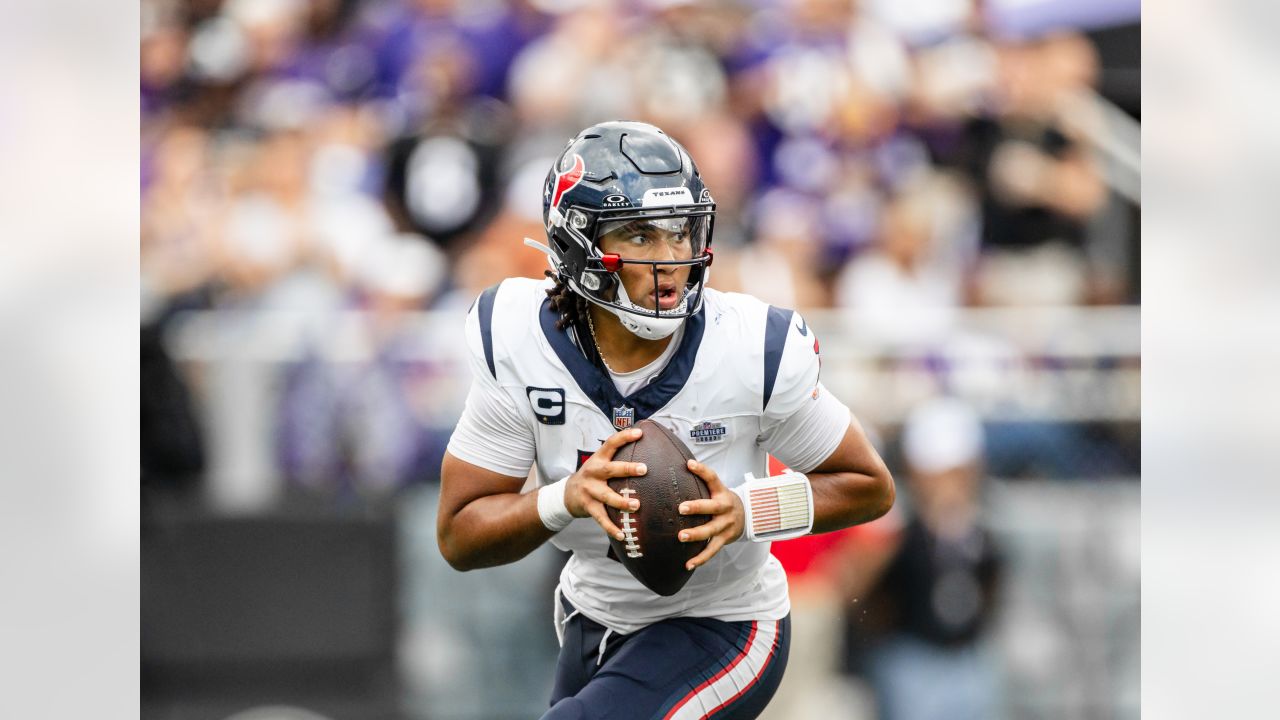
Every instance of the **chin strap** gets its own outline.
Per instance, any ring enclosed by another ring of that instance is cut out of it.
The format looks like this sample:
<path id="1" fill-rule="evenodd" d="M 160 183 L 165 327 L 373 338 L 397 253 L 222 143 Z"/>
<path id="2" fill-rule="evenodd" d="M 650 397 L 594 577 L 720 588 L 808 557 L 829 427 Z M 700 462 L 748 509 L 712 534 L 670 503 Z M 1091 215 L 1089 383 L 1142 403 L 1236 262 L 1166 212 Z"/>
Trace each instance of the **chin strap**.
<path id="1" fill-rule="evenodd" d="M 658 340 L 670 336 L 683 324 L 687 317 L 653 317 L 642 307 L 636 305 L 630 298 L 624 286 L 618 285 L 618 302 L 635 308 L 635 312 L 613 307 L 603 306 L 617 317 L 625 328 L 634 334 L 646 340 Z M 668 312 L 684 312 L 687 308 L 688 296 L 686 292 L 679 305 Z"/>
<path id="2" fill-rule="evenodd" d="M 620 309 L 605 306 L 607 310 L 614 314 L 628 331 L 646 340 L 658 340 L 671 336 L 687 318 L 656 318 L 636 315 Z"/>
<path id="3" fill-rule="evenodd" d="M 813 526 L 813 502 L 811 486 L 806 475 L 787 469 L 783 474 L 764 478 L 756 478 L 750 473 L 746 474 L 744 484 L 731 490 L 741 498 L 746 517 L 744 537 L 754 542 L 766 542 L 791 539 L 808 534 Z"/>

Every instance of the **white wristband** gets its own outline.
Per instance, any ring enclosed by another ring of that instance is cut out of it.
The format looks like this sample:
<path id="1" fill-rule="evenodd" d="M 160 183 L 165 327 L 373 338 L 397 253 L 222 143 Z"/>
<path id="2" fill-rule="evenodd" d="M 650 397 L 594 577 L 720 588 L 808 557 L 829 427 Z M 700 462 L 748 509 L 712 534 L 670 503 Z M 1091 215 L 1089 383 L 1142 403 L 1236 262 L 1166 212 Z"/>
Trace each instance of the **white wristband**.
<path id="1" fill-rule="evenodd" d="M 559 532 L 569 525 L 574 518 L 570 513 L 565 503 L 564 497 L 568 476 L 556 482 L 540 487 L 537 493 L 537 507 L 540 518 L 545 527 L 553 532 Z"/>
<path id="2" fill-rule="evenodd" d="M 813 503 L 811 486 L 806 475 L 788 469 L 781 475 L 757 479 L 750 473 L 746 474 L 745 483 L 732 490 L 741 497 L 746 517 L 744 537 L 755 542 L 766 542 L 791 539 L 808 534 L 813 526 Z"/>

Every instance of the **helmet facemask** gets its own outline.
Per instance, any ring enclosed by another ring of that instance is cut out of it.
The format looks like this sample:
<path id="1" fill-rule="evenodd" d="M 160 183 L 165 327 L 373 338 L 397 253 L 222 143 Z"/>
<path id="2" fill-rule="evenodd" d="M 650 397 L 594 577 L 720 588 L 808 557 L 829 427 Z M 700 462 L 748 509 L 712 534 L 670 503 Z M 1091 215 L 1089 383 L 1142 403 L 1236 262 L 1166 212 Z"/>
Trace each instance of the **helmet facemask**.
<path id="1" fill-rule="evenodd" d="M 584 269 L 575 277 L 564 273 L 566 267 L 557 268 L 573 290 L 591 302 L 612 312 L 629 331 L 645 339 L 654 340 L 668 337 L 689 317 L 700 311 L 712 256 L 708 248 L 714 217 L 714 204 L 700 206 L 610 210 L 593 213 L 575 207 L 568 210 L 563 224 L 552 232 L 552 241 L 561 252 L 582 251 L 582 262 L 570 264 Z M 677 243 L 673 252 L 662 251 L 658 258 L 645 257 L 643 248 L 631 253 L 625 248 L 605 254 L 600 243 L 605 236 L 620 229 L 628 230 L 624 237 L 648 238 L 651 243 Z M 645 307 L 629 296 L 621 276 L 623 266 L 647 266 L 652 278 L 652 308 Z M 682 286 L 671 288 L 671 277 L 661 272 L 689 266 L 689 273 Z M 556 231 L 570 235 L 571 243 L 556 242 Z M 679 294 L 673 299 L 669 293 L 673 291 Z"/>
<path id="2" fill-rule="evenodd" d="M 616 315 L 628 330 L 649 340 L 667 338 L 687 319 L 700 311 L 711 258 L 710 246 L 715 205 L 687 151 L 658 128 L 639 122 L 611 121 L 588 127 L 571 140 L 550 169 L 543 190 L 543 218 L 549 245 L 525 241 L 547 252 L 553 271 L 576 294 Z M 686 234 L 688 245 L 662 247 L 639 244 L 633 247 L 600 247 L 606 232 L 624 227 L 629 223 L 639 223 L 653 233 L 670 234 L 674 229 Z M 654 293 L 652 309 L 644 306 L 648 299 L 628 297 L 622 275 L 634 276 L 627 266 L 647 265 Z M 672 270 L 681 275 L 689 268 L 683 287 L 671 288 Z"/>

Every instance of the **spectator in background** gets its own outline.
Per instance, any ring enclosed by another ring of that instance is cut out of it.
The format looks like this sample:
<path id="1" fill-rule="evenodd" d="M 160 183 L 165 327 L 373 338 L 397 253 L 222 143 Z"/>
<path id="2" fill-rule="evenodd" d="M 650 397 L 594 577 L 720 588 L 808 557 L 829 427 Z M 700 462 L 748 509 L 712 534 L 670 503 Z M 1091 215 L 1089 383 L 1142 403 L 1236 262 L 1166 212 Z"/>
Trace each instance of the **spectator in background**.
<path id="1" fill-rule="evenodd" d="M 355 278 L 364 315 L 358 329 L 373 350 L 367 357 L 350 357 L 332 345 L 332 337 L 317 339 L 330 347 L 311 347 L 304 359 L 284 371 L 285 390 L 280 404 L 277 443 L 279 462 L 289 482 L 327 496 L 382 495 L 435 475 L 452 423 L 433 423 L 432 364 L 404 357 L 400 350 L 418 337 L 404 322 L 406 312 L 423 308 L 440 288 L 445 270 L 444 256 L 425 239 L 412 235 L 390 235 L 378 239 L 362 253 Z"/>
<path id="2" fill-rule="evenodd" d="M 746 214 L 759 171 L 759 163 L 748 127 L 742 120 L 722 110 L 706 113 L 682 127 L 680 136 L 693 155 L 699 158 L 699 169 L 709 186 L 716 188 L 715 200 L 717 207 L 715 230 L 717 259 L 723 258 L 743 247 L 748 238 Z"/>
<path id="3" fill-rule="evenodd" d="M 500 210 L 454 264 L 453 288 L 436 304 L 437 309 L 445 308 L 465 312 L 480 292 L 508 277 L 542 278 L 548 264 L 544 254 L 526 246 L 513 250 L 511 239 L 537 237 L 545 233 L 542 218 L 541 197 L 546 167 L 552 164 L 561 147 L 562 139 L 531 138 L 520 147 L 509 151 L 510 160 Z"/>
<path id="4" fill-rule="evenodd" d="M 754 205 L 755 241 L 732 255 L 736 261 L 717 269 L 717 283 L 734 290 L 749 291 L 764 301 L 777 306 L 803 308 L 822 307 L 829 304 L 815 275 L 820 244 L 815 201 L 810 197 L 788 190 L 777 188 L 761 196 Z"/>
<path id="5" fill-rule="evenodd" d="M 957 308 L 963 303 L 964 259 L 961 255 L 962 228 L 937 209 L 948 200 L 946 187 L 940 177 L 936 183 L 918 182 L 889 199 L 881 215 L 878 238 L 874 246 L 847 264 L 836 282 L 836 305 L 849 310 L 848 317 L 853 332 L 862 337 L 890 346 L 918 347 L 942 341 L 953 328 Z"/>
<path id="6" fill-rule="evenodd" d="M 908 468 L 910 514 L 869 597 L 871 623 L 857 625 L 855 636 L 866 645 L 866 665 L 882 720 L 991 720 L 998 717 L 997 670 L 984 645 L 995 605 L 1001 561 L 993 537 L 982 521 L 979 500 L 983 475 L 983 429 L 975 412 L 960 401 L 941 397 L 914 409 L 904 426 L 900 445 Z M 851 619 L 862 616 L 858 605 L 850 605 Z"/>
<path id="7" fill-rule="evenodd" d="M 513 61 L 508 80 L 508 94 L 522 124 L 535 131 L 555 126 L 566 140 L 573 135 L 573 129 L 605 117 L 627 116 L 635 112 L 630 79 L 630 62 L 635 48 L 625 32 L 622 11 L 616 2 L 581 3 L 558 15 L 549 31 L 526 46 Z"/>
<path id="8" fill-rule="evenodd" d="M 1097 60 L 1094 48 L 1081 35 L 1067 34 L 999 48 L 999 113 L 976 118 L 967 126 L 961 161 L 978 184 L 982 194 L 984 259 L 979 274 L 979 300 L 989 304 L 1079 304 L 1086 301 L 1089 282 L 1083 249 L 1086 223 L 1102 208 L 1107 192 L 1089 149 L 1065 116 L 1076 92 L 1095 83 Z"/>
<path id="9" fill-rule="evenodd" d="M 220 226 L 226 199 L 208 169 L 207 134 L 200 128 L 177 124 L 159 138 L 146 167 L 140 234 L 141 326 L 140 331 L 140 466 L 143 512 L 153 511 L 162 497 L 192 498 L 206 470 L 208 445 L 190 387 L 164 342 L 169 321 L 176 310 L 205 305 L 216 270 L 213 254 L 214 238 Z"/>
<path id="10" fill-rule="evenodd" d="M 153 12 L 144 14 L 139 56 L 141 109 L 144 118 L 161 111 L 179 100 L 183 92 L 184 69 L 187 62 L 189 37 L 185 28 L 179 27 L 176 23 L 163 21 Z"/>
<path id="11" fill-rule="evenodd" d="M 196 418 L 190 390 L 162 342 L 162 325 L 157 322 L 142 325 L 139 362 L 141 395 L 139 422 L 142 500 L 144 511 L 152 498 L 159 494 L 183 493 L 196 487 L 205 469 L 206 448 L 203 431 Z"/>
<path id="12" fill-rule="evenodd" d="M 967 121 L 987 111 L 997 94 L 997 51 L 989 33 L 982 0 L 971 0 L 962 23 L 929 42 L 918 39 L 921 44 L 913 53 L 913 80 L 910 84 L 910 91 L 904 102 L 904 111 L 913 126 L 924 133 L 943 154 L 954 150 L 950 144 Z"/>
<path id="13" fill-rule="evenodd" d="M 831 707 L 841 707 L 841 720 L 852 720 L 874 717 L 874 702 L 868 689 L 861 685 L 848 683 L 841 675 L 842 627 L 849 598 L 856 598 L 865 592 L 868 578 L 877 577 L 888 558 L 888 550 L 895 546 L 899 512 L 895 506 L 886 516 L 871 522 L 837 531 L 773 543 L 770 550 L 787 572 L 793 619 L 792 632 L 797 641 L 789 655 L 787 675 L 760 720 L 791 720 L 795 718 L 819 718 L 831 715 Z M 768 459 L 769 475 L 781 474 L 787 467 L 771 455 Z M 867 425 L 864 430 L 877 449 L 883 448 L 881 437 L 873 426 Z"/>
<path id="14" fill-rule="evenodd" d="M 381 201 L 374 195 L 379 173 L 375 155 L 382 141 L 376 118 L 369 109 L 356 105 L 336 105 L 323 112 L 309 128 L 307 133 L 312 150 L 307 174 L 309 212 L 312 218 L 308 228 L 316 246 L 313 254 L 319 265 L 329 267 L 335 281 L 344 287 L 354 283 L 362 253 L 394 231 L 392 219 Z"/>
<path id="15" fill-rule="evenodd" d="M 160 136 L 145 168 L 148 181 L 142 197 L 140 248 L 141 280 L 146 303 L 163 311 L 172 298 L 195 291 L 211 282 L 216 272 L 214 252 L 219 231 L 224 224 L 227 197 L 209 168 L 213 161 L 208 150 L 208 134 L 200 128 L 177 124 Z"/>
<path id="16" fill-rule="evenodd" d="M 233 181 L 234 193 L 227 211 L 225 233 L 221 239 L 223 273 L 235 295 L 254 301 L 270 301 L 269 292 L 301 264 L 307 251 L 309 218 L 308 214 L 306 174 L 310 152 L 300 131 L 284 130 L 271 134 L 253 146 L 238 168 Z"/>

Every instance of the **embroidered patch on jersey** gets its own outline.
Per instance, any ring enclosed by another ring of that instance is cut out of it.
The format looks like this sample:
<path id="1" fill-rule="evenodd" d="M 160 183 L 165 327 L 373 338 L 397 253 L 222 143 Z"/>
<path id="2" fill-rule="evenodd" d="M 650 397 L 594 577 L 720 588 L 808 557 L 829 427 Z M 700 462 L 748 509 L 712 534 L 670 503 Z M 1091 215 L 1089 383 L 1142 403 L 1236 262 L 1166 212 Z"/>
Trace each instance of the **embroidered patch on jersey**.
<path id="1" fill-rule="evenodd" d="M 618 430 L 626 429 L 632 426 L 635 412 L 633 408 L 623 406 L 613 407 L 613 425 Z"/>
<path id="2" fill-rule="evenodd" d="M 705 444 L 714 443 L 722 441 L 725 437 L 727 430 L 722 424 L 724 423 L 705 421 L 696 425 L 691 429 L 690 434 L 691 439 L 697 444 Z"/>
<path id="3" fill-rule="evenodd" d="M 565 425 L 565 391 L 561 388 L 543 388 L 528 386 L 526 390 L 534 413 L 540 423 L 547 425 Z"/>
<path id="4" fill-rule="evenodd" d="M 594 451 L 577 450 L 577 461 L 575 467 L 575 471 L 581 468 L 588 459 L 594 455 Z"/>

